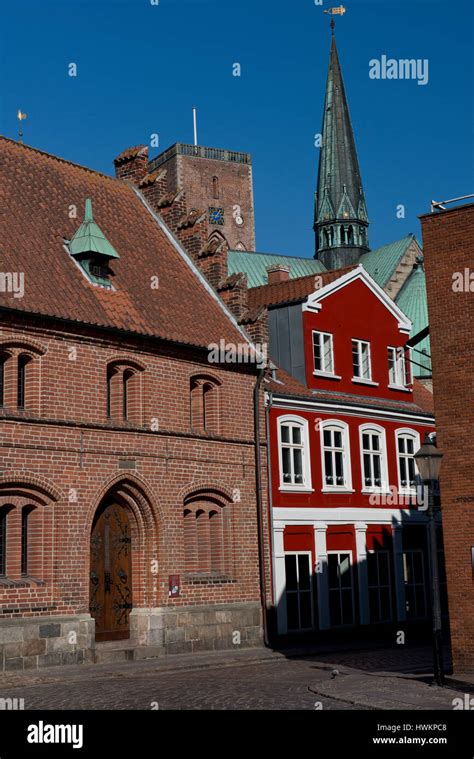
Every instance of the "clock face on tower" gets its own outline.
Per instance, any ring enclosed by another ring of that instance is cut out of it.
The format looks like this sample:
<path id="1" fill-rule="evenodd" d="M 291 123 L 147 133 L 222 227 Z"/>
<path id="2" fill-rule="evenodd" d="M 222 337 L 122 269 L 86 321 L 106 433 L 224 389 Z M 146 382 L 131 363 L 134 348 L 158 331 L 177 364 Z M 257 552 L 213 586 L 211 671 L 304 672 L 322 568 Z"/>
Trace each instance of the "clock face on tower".
<path id="1" fill-rule="evenodd" d="M 224 208 L 209 207 L 209 223 L 213 225 L 224 226 Z"/>

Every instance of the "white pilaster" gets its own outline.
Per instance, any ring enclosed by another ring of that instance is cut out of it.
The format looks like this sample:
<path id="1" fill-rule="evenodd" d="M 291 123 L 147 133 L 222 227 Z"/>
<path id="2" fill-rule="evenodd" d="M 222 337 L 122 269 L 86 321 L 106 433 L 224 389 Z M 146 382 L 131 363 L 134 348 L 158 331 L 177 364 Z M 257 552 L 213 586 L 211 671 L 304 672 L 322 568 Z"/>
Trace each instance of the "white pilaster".
<path id="1" fill-rule="evenodd" d="M 370 611 L 369 604 L 368 581 L 367 554 L 367 543 L 366 538 L 367 528 L 367 524 L 361 523 L 356 523 L 355 527 L 356 547 L 356 556 L 358 577 L 359 593 L 359 603 L 360 625 L 366 625 L 370 624 Z"/>
<path id="2" fill-rule="evenodd" d="M 397 621 L 406 621 L 406 605 L 405 592 L 404 577 L 403 558 L 402 525 L 397 524 L 392 527 L 393 554 L 397 612 Z"/>
<path id="3" fill-rule="evenodd" d="M 285 556 L 284 545 L 284 525 L 275 525 L 273 537 L 274 543 L 274 564 L 275 568 L 274 575 L 274 587 L 275 605 L 277 613 L 277 626 L 278 634 L 285 634 L 287 631 L 287 619 L 286 596 L 285 590 L 286 586 Z"/>
<path id="4" fill-rule="evenodd" d="M 327 524 L 318 522 L 314 524 L 314 534 L 316 563 L 315 570 L 317 585 L 318 608 L 319 618 L 319 628 L 322 630 L 330 628 L 329 597 L 328 572 L 328 566 L 327 543 L 326 537 L 327 533 Z"/>

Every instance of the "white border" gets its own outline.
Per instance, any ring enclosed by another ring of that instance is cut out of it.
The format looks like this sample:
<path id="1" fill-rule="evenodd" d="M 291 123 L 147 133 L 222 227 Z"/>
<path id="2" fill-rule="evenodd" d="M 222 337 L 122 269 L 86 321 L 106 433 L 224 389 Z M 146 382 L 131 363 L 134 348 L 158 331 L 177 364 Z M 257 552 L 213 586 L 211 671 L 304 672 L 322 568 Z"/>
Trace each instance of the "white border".
<path id="1" fill-rule="evenodd" d="M 378 494 L 382 495 L 391 493 L 389 488 L 390 484 L 388 474 L 387 451 L 386 431 L 384 427 L 374 423 L 367 423 L 359 426 L 359 449 L 361 469 L 361 483 L 362 487 L 361 492 L 365 494 Z M 369 432 L 375 433 L 379 435 L 381 443 L 380 451 L 382 484 L 380 487 L 372 486 L 367 487 L 365 483 L 363 453 L 363 434 Z"/>
<path id="2" fill-rule="evenodd" d="M 278 457 L 279 461 L 279 482 L 280 480 L 279 490 L 283 492 L 314 492 L 312 487 L 310 463 L 309 434 L 309 423 L 305 418 L 295 415 L 287 415 L 283 416 L 279 416 L 277 420 Z M 302 442 L 302 460 L 304 481 L 303 485 L 289 484 L 283 482 L 283 462 L 282 451 L 281 428 L 286 423 L 296 424 L 301 428 Z"/>
<path id="3" fill-rule="evenodd" d="M 412 323 L 396 304 L 375 281 L 367 272 L 360 263 L 357 268 L 340 277 L 322 288 L 309 295 L 307 299 L 302 306 L 302 311 L 318 311 L 322 309 L 322 301 L 331 294 L 346 286 L 348 284 L 360 278 L 397 320 L 400 331 L 407 334 L 411 333 Z"/>
<path id="4" fill-rule="evenodd" d="M 398 440 L 403 435 L 411 437 L 414 441 L 414 445 L 415 453 L 419 450 L 421 445 L 420 440 L 420 434 L 415 430 L 408 428 L 399 428 L 394 431 L 395 441 L 395 446 L 397 466 L 398 484 L 398 491 L 400 495 L 405 495 L 414 497 L 417 493 L 417 488 L 402 488 L 401 483 L 400 463 L 399 459 Z M 415 473 L 419 474 L 417 465 L 415 459 Z"/>
<path id="5" fill-rule="evenodd" d="M 322 493 L 350 493 L 355 492 L 352 488 L 352 477 L 350 448 L 349 431 L 349 427 L 347 423 L 340 420 L 329 419 L 320 422 L 320 445 L 321 459 L 322 481 Z M 328 427 L 336 429 L 342 433 L 343 443 L 343 457 L 344 485 L 340 486 L 326 484 L 325 458 L 324 432 Z"/>

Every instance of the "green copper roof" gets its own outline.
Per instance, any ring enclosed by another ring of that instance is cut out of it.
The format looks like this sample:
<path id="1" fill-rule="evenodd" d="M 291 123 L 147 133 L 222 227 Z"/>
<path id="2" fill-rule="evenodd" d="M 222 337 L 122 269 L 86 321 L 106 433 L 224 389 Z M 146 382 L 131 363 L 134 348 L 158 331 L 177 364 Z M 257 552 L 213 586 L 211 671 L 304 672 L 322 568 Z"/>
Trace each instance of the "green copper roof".
<path id="1" fill-rule="evenodd" d="M 421 264 L 412 273 L 405 283 L 397 297 L 396 302 L 399 307 L 413 322 L 413 327 L 409 337 L 415 336 L 429 324 L 428 312 L 426 282 L 425 273 Z M 414 376 L 431 376 L 431 361 L 429 356 L 431 356 L 430 341 L 429 336 L 417 344 L 413 350 L 413 360 L 427 368 L 425 371 L 414 363 L 413 367 L 413 372 Z M 427 354 L 427 359 L 422 355 L 423 351 Z"/>
<path id="2" fill-rule="evenodd" d="M 384 288 L 390 279 L 407 250 L 414 238 L 410 235 L 399 240 L 371 251 L 361 256 L 360 262 L 380 287 Z"/>
<path id="3" fill-rule="evenodd" d="M 319 273 L 326 270 L 323 264 L 319 261 L 313 259 L 271 254 L 266 254 L 254 252 L 240 251 L 228 251 L 228 276 L 241 272 L 247 274 L 248 284 L 250 288 L 256 287 L 267 284 L 268 280 L 267 266 L 282 265 L 290 268 L 290 278 L 293 279 Z"/>
<path id="4" fill-rule="evenodd" d="M 110 243 L 94 220 L 92 210 L 92 203 L 89 197 L 86 201 L 84 221 L 74 235 L 69 244 L 69 250 L 72 256 L 78 256 L 87 253 L 95 253 L 100 254 L 109 258 L 121 258 Z"/>

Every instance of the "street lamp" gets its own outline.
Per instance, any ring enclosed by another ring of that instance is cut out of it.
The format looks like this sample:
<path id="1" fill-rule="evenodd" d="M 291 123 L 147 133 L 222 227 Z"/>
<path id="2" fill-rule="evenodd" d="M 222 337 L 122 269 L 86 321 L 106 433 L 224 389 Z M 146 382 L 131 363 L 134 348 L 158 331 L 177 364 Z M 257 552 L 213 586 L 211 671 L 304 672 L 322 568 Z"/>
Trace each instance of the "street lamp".
<path id="1" fill-rule="evenodd" d="M 414 457 L 424 484 L 428 490 L 428 506 L 430 558 L 431 574 L 433 641 L 433 651 L 434 673 L 436 683 L 440 686 L 444 686 L 444 678 L 442 656 L 442 629 L 437 546 L 436 529 L 436 511 L 434 501 L 434 489 L 438 484 L 440 468 L 443 455 L 431 441 L 428 433 L 426 433 L 424 443 Z"/>

